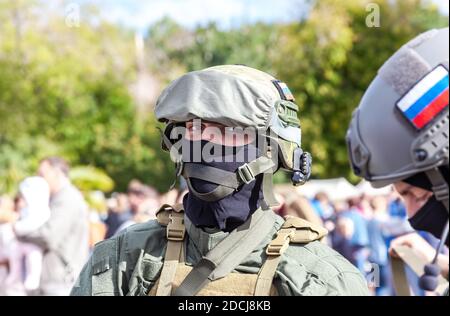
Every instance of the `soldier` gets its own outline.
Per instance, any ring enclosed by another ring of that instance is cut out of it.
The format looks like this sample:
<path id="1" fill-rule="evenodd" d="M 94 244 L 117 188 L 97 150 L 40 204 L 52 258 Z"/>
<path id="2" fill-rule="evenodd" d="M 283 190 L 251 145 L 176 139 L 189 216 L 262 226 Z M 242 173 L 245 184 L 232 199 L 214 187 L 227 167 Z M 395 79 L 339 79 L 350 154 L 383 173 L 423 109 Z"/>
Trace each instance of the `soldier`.
<path id="1" fill-rule="evenodd" d="M 293 172 L 292 180 L 295 185 L 303 184 L 310 177 L 311 157 L 301 149 L 301 133 L 297 107 L 292 94 L 286 85 L 267 74 L 245 66 L 219 66 L 187 74 L 172 83 L 159 98 L 155 110 L 157 118 L 167 124 L 163 136 L 163 145 L 177 165 L 177 174 L 185 178 L 189 191 L 181 205 L 163 205 L 157 214 L 157 220 L 131 227 L 123 234 L 98 244 L 72 291 L 72 295 L 122 295 L 191 296 L 198 295 L 221 296 L 316 295 L 368 295 L 367 282 L 355 267 L 320 241 L 328 233 L 322 227 L 294 217 L 280 218 L 269 207 L 276 205 L 272 187 L 272 176 L 280 167 Z"/>
<path id="2" fill-rule="evenodd" d="M 392 184 L 404 199 L 408 213 L 410 223 L 414 229 L 428 231 L 441 240 L 432 264 L 425 267 L 425 274 L 420 283 L 422 289 L 433 290 L 437 287 L 436 278 L 439 274 L 438 264 L 448 273 L 448 256 L 438 256 L 444 243 L 448 243 L 448 232 L 449 190 L 448 186 L 449 168 L 449 96 L 449 28 L 427 32 L 410 41 L 391 57 L 382 67 L 366 92 L 358 108 L 354 113 L 347 136 L 348 149 L 354 173 L 371 182 L 374 187 L 381 187 Z"/>

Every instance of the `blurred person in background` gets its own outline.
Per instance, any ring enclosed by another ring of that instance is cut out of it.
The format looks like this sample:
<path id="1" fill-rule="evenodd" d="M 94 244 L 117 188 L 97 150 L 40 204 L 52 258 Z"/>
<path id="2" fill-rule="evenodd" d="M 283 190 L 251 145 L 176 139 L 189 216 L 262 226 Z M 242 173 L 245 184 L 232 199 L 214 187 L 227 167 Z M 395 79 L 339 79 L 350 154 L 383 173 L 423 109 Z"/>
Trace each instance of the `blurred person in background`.
<path id="1" fill-rule="evenodd" d="M 348 199 L 348 204 L 350 209 L 355 212 L 359 214 L 364 218 L 370 218 L 372 213 L 370 203 L 370 199 L 368 198 L 363 194 L 362 195 L 349 198 Z"/>
<path id="2" fill-rule="evenodd" d="M 1 247 L 2 253 L 1 257 L 6 258 L 8 262 L 8 272 L 6 278 L 0 283 L 3 290 L 3 295 L 31 295 L 36 294 L 39 286 L 42 268 L 43 251 L 37 246 L 29 243 L 21 242 L 16 238 L 16 234 L 28 234 L 34 232 L 40 228 L 50 218 L 49 199 L 50 194 L 48 184 L 42 177 L 30 177 L 21 182 L 19 186 L 19 194 L 16 199 L 16 203 L 15 207 L 18 217 L 11 220 L 6 224 L 3 225 L 3 239 Z"/>
<path id="3" fill-rule="evenodd" d="M 129 185 L 127 194 L 129 199 L 130 209 L 132 216 L 138 214 L 141 209 L 143 204 L 148 202 L 149 199 L 159 199 L 159 193 L 155 189 L 144 184 L 137 180 L 133 180 Z"/>
<path id="4" fill-rule="evenodd" d="M 91 191 L 85 195 L 89 205 L 89 248 L 91 249 L 98 243 L 104 240 L 106 235 L 107 230 L 107 226 L 102 219 L 101 214 L 108 210 L 107 201 L 105 195 L 102 191 Z"/>
<path id="5" fill-rule="evenodd" d="M 385 232 L 384 226 L 389 222 L 388 209 L 388 201 L 386 197 L 382 196 L 375 196 L 370 201 L 372 213 L 367 225 L 369 240 L 370 253 L 369 258 L 369 263 L 378 265 L 379 271 L 379 283 L 375 290 L 375 294 L 378 296 L 389 296 L 393 295 L 393 290 L 391 282 L 391 272 L 389 263 L 388 248 L 384 232 Z"/>
<path id="6" fill-rule="evenodd" d="M 333 216 L 334 212 L 334 210 L 330 202 L 328 195 L 324 192 L 318 192 L 315 196 L 311 201 L 311 205 L 319 217 L 324 221 L 328 220 L 329 218 Z"/>
<path id="7" fill-rule="evenodd" d="M 353 248 L 351 242 L 351 238 L 354 232 L 354 226 L 353 222 L 349 219 L 342 216 L 342 213 L 348 210 L 348 204 L 344 201 L 333 201 L 333 208 L 335 212 L 331 218 L 325 223 L 325 227 L 327 228 L 330 233 L 331 246 L 348 260 L 354 265 L 357 266 L 353 256 Z"/>
<path id="8" fill-rule="evenodd" d="M 15 211 L 14 202 L 9 196 L 5 195 L 0 195 L 0 224 L 5 223 L 7 223 L 15 221 L 18 216 L 18 215 Z"/>
<path id="9" fill-rule="evenodd" d="M 181 185 L 180 188 L 175 188 L 160 196 L 160 205 L 165 205 L 163 204 L 171 205 L 182 204 L 184 196 L 188 193 L 188 189 L 183 189 Z"/>
<path id="10" fill-rule="evenodd" d="M 16 206 L 19 216 L 19 220 L 15 222 L 13 228 L 16 235 L 25 235 L 34 233 L 49 220 L 50 216 L 49 199 L 50 201 L 50 190 L 47 182 L 41 177 L 31 177 L 24 180 L 19 186 L 19 198 Z M 43 250 L 34 244 L 29 243 L 19 242 L 18 245 L 19 251 L 16 253 L 21 257 L 17 257 L 18 262 L 17 266 L 21 266 L 24 261 L 24 267 L 18 271 L 20 276 L 24 270 L 25 277 L 24 284 L 25 289 L 29 295 L 37 294 L 40 284 L 40 279 L 42 270 Z"/>
<path id="11" fill-rule="evenodd" d="M 286 202 L 285 209 L 285 215 L 297 217 L 304 219 L 308 221 L 317 225 L 323 226 L 323 222 L 321 218 L 317 215 L 313 207 L 307 198 L 299 195 L 294 199 Z M 326 240 L 326 238 L 323 239 Z"/>
<path id="12" fill-rule="evenodd" d="M 14 231 L 19 235 L 24 235 L 29 234 L 39 229 L 45 223 L 50 219 L 50 210 L 49 206 L 50 196 L 50 191 L 48 183 L 41 177 L 29 177 L 19 184 L 19 194 L 16 205 L 20 217 L 14 226 Z"/>
<path id="13" fill-rule="evenodd" d="M 336 249 L 358 268 L 361 272 L 365 273 L 369 250 L 369 239 L 367 227 L 367 223 L 356 206 L 357 200 L 353 199 L 350 199 L 346 201 L 335 202 L 335 211 L 336 209 L 335 221 L 336 229 L 333 238 L 333 247 Z"/>
<path id="14" fill-rule="evenodd" d="M 118 228 L 125 222 L 131 219 L 132 215 L 130 210 L 130 206 L 127 194 L 115 193 L 108 201 L 107 205 L 108 209 L 108 214 L 105 223 L 107 226 L 107 231 L 105 237 L 107 239 L 112 237 L 116 233 Z"/>
<path id="15" fill-rule="evenodd" d="M 160 206 L 160 200 L 159 193 L 153 188 L 143 184 L 137 180 L 133 180 L 130 184 L 128 191 L 128 196 L 130 208 L 130 212 L 131 216 L 128 220 L 124 222 L 119 226 L 114 235 L 119 234 L 127 228 L 135 224 L 142 223 L 156 218 L 156 212 Z"/>
<path id="16" fill-rule="evenodd" d="M 21 241 L 32 243 L 39 246 L 44 252 L 42 271 L 39 294 L 53 296 L 68 295 L 77 275 L 81 270 L 89 254 L 89 232 L 88 209 L 81 193 L 71 183 L 68 176 L 69 172 L 69 165 L 65 160 L 59 157 L 50 157 L 42 160 L 37 173 L 47 181 L 50 191 L 50 218 L 34 232 L 27 232 L 15 231 Z"/>
<path id="17" fill-rule="evenodd" d="M 18 214 L 15 212 L 14 201 L 7 196 L 0 196 L 0 296 L 13 295 L 24 295 L 24 290 L 22 284 L 17 284 L 11 285 L 12 281 L 10 275 L 12 269 L 11 256 L 11 244 L 16 242 L 12 227 L 12 223 L 17 220 Z"/>
<path id="18" fill-rule="evenodd" d="M 401 219 L 402 220 L 407 220 L 407 214 L 405 205 L 402 200 L 400 195 L 394 190 L 391 195 L 389 199 L 388 207 L 389 215 L 392 218 L 396 217 Z"/>
<path id="19" fill-rule="evenodd" d="M 170 205 L 174 205 L 178 203 L 178 199 L 181 193 L 180 192 L 177 188 L 175 188 L 173 189 L 162 195 L 161 194 L 160 201 L 163 206 L 165 204 Z"/>
<path id="20" fill-rule="evenodd" d="M 274 195 L 276 198 L 279 204 L 280 205 L 275 206 L 272 208 L 274 212 L 280 216 L 284 217 L 284 216 L 288 215 L 288 211 L 287 206 L 285 195 L 281 194 L 282 193 L 275 192 Z"/>
<path id="21" fill-rule="evenodd" d="M 104 240 L 106 235 L 107 229 L 107 228 L 106 224 L 102 221 L 99 213 L 95 210 L 91 210 L 89 213 L 89 248 L 92 249 L 98 243 Z"/>

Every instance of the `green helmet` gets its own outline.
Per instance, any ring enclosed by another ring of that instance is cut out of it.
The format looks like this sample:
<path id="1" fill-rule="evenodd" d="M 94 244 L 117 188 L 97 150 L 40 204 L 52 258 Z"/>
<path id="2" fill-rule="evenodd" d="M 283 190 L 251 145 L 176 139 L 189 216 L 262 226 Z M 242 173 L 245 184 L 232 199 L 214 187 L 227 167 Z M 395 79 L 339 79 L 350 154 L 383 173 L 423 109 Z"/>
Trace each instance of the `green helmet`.
<path id="1" fill-rule="evenodd" d="M 373 183 L 373 187 L 380 187 L 407 179 L 419 173 L 425 173 L 429 178 L 438 199 L 444 200 L 445 193 L 448 205 L 448 186 L 442 176 L 439 168 L 448 167 L 449 159 L 449 141 L 448 137 L 449 123 L 448 95 L 449 79 L 448 75 L 449 65 L 449 28 L 432 30 L 420 35 L 405 45 L 384 64 L 366 92 L 359 106 L 354 113 L 347 135 L 348 150 L 354 173 Z"/>
<path id="2" fill-rule="evenodd" d="M 255 128 L 266 140 L 263 151 L 265 156 L 276 163 L 268 170 L 264 170 L 265 175 L 273 173 L 282 168 L 293 172 L 293 185 L 300 185 L 307 181 L 311 172 L 311 157 L 301 149 L 301 128 L 298 116 L 298 107 L 292 94 L 287 85 L 268 74 L 249 67 L 238 65 L 224 65 L 188 73 L 171 83 L 163 92 L 156 104 L 155 113 L 158 120 L 166 124 L 163 140 L 163 149 L 174 151 L 174 140 L 169 138 L 172 129 L 178 125 L 194 119 L 199 119 L 220 124 L 229 127 Z M 244 182 L 252 180 L 262 169 L 255 168 L 249 172 L 244 167 L 241 171 L 241 177 Z M 179 156 L 175 150 L 175 156 Z"/>

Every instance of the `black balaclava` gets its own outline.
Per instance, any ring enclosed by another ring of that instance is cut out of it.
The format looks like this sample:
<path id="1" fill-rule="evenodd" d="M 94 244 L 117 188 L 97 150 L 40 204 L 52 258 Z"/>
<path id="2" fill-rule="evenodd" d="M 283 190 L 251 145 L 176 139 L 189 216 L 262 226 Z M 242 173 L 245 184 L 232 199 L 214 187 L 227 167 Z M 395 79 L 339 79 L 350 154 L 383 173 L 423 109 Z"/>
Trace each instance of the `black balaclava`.
<path id="1" fill-rule="evenodd" d="M 427 202 L 409 221 L 411 225 L 415 230 L 426 231 L 434 235 L 436 238 L 440 239 L 444 229 L 449 219 L 449 214 L 443 203 L 437 200 L 435 196 L 432 196 Z M 432 185 L 425 172 L 422 172 L 411 177 L 403 181 L 409 184 L 432 192 Z M 441 167 L 440 170 L 448 185 L 449 178 L 448 167 Z M 449 245 L 449 240 L 447 236 L 446 244 Z"/>
<path id="2" fill-rule="evenodd" d="M 257 175 L 256 180 L 248 184 L 244 184 L 237 190 L 230 195 L 220 200 L 213 202 L 208 202 L 200 199 L 190 192 L 184 198 L 183 202 L 186 214 L 195 226 L 205 228 L 203 227 L 218 228 L 225 232 L 230 232 L 244 223 L 260 206 L 263 199 L 262 187 L 263 175 Z M 230 147 L 222 146 L 222 161 L 205 162 L 203 155 L 198 165 L 208 166 L 217 168 L 231 172 L 236 172 L 239 167 L 261 156 L 259 150 L 252 144 L 232 148 L 232 160 L 229 155 L 225 161 L 225 153 L 230 153 Z M 218 185 L 204 180 L 190 178 L 191 182 L 195 190 L 204 193 L 213 191 Z M 203 148 L 209 143 L 206 141 L 201 141 L 199 146 L 198 142 L 189 142 L 188 145 L 193 149 L 189 151 L 193 153 L 195 148 L 201 148 L 203 152 Z M 245 161 L 237 162 L 236 156 L 245 157 Z M 183 159 L 186 163 L 186 158 L 192 161 L 192 153 L 190 157 L 186 157 Z"/>

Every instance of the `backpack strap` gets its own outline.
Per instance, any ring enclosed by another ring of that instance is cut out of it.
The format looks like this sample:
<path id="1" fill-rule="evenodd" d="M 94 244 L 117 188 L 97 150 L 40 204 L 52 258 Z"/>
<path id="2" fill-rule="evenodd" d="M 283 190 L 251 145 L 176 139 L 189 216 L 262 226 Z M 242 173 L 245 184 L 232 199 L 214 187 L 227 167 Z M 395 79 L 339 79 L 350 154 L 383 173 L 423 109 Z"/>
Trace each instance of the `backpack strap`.
<path id="1" fill-rule="evenodd" d="M 169 205 L 163 205 L 157 213 L 157 221 L 163 226 L 167 226 L 166 235 L 168 239 L 165 257 L 161 274 L 156 294 L 156 296 L 171 296 L 173 282 L 180 259 L 183 254 L 183 247 L 186 229 L 184 223 L 184 211 L 182 205 L 177 205 L 173 207 Z"/>
<path id="2" fill-rule="evenodd" d="M 287 229 L 283 228 L 277 232 L 277 236 L 268 246 L 266 250 L 267 258 L 260 270 L 257 280 L 255 291 L 255 296 L 269 296 L 275 274 L 283 253 L 288 247 L 292 237 L 295 235 L 295 229 Z"/>
<path id="3" fill-rule="evenodd" d="M 327 235 L 328 231 L 324 228 L 318 225 L 309 222 L 303 219 L 290 216 L 285 217 L 286 220 L 282 227 L 278 232 L 276 237 L 268 246 L 266 250 L 267 259 L 262 266 L 259 273 L 255 289 L 255 296 L 269 296 L 275 274 L 283 253 L 288 249 L 290 243 L 305 244 L 321 239 Z"/>

